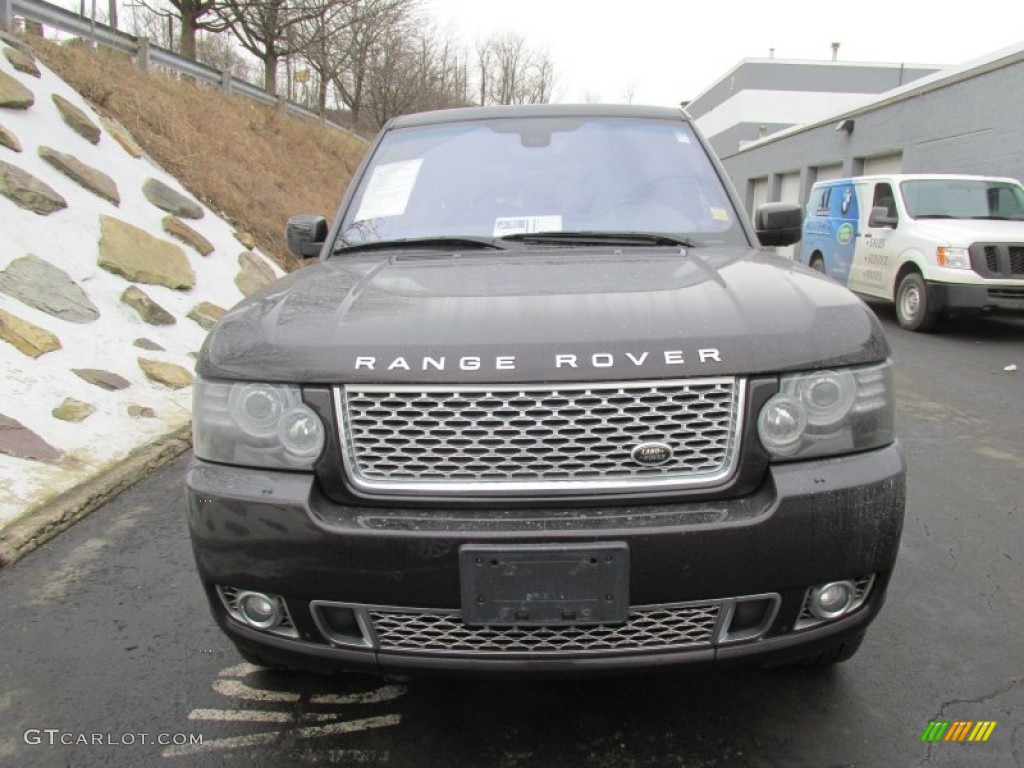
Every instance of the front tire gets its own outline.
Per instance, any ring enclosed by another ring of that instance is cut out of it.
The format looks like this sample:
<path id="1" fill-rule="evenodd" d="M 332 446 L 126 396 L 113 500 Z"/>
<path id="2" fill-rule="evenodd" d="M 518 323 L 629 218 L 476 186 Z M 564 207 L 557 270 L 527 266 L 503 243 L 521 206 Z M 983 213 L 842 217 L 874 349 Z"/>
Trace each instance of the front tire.
<path id="1" fill-rule="evenodd" d="M 916 332 L 930 332 L 935 326 L 938 319 L 938 313 L 929 306 L 926 286 L 923 278 L 920 273 L 912 271 L 905 274 L 898 284 L 895 299 L 897 320 L 902 327 L 908 330 Z"/>
<path id="2" fill-rule="evenodd" d="M 810 264 L 810 268 L 822 274 L 826 274 L 826 269 L 823 257 L 817 254 L 812 257 Z"/>

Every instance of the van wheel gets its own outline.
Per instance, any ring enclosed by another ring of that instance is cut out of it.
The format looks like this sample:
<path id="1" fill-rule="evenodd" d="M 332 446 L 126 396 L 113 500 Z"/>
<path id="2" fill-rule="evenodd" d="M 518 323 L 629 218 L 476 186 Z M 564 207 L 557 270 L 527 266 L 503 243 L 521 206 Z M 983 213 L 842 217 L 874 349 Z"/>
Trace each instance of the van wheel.
<path id="1" fill-rule="evenodd" d="M 826 274 L 826 270 L 823 258 L 819 255 L 815 254 L 812 258 L 810 264 L 810 268 L 823 274 Z"/>
<path id="2" fill-rule="evenodd" d="M 918 332 L 927 332 L 933 329 L 938 319 L 938 313 L 929 308 L 925 283 L 920 273 L 912 271 L 904 275 L 899 284 L 896 293 L 896 313 L 899 324 L 905 329 Z"/>

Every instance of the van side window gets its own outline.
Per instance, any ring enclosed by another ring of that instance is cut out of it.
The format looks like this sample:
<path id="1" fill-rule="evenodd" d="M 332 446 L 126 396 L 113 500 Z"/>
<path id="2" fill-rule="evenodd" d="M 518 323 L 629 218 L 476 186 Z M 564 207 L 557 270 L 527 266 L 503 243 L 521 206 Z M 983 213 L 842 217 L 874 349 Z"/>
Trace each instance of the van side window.
<path id="1" fill-rule="evenodd" d="M 890 183 L 878 183 L 875 187 L 872 207 L 883 207 L 887 210 L 887 215 L 894 218 L 898 216 L 896 206 L 895 198 Z"/>

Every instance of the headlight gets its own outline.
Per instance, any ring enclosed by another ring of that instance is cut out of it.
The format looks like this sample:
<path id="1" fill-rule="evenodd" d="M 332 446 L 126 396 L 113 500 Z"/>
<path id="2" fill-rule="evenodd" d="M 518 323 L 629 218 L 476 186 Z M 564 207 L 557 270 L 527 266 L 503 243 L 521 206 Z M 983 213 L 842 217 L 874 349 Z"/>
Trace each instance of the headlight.
<path id="1" fill-rule="evenodd" d="M 965 269 L 971 269 L 971 263 L 968 249 L 963 248 L 941 247 L 936 248 L 936 259 L 939 266 L 950 268 Z"/>
<path id="2" fill-rule="evenodd" d="M 880 447 L 893 442 L 895 401 L 891 366 L 888 362 L 880 365 L 781 376 L 780 391 L 762 407 L 756 426 L 762 443 L 774 459 L 799 459 L 837 455 Z"/>
<path id="3" fill-rule="evenodd" d="M 193 401 L 193 441 L 195 455 L 200 459 L 245 466 L 292 469 L 310 469 L 322 451 L 325 441 L 325 427 L 317 414 L 302 402 L 300 388 L 292 385 L 211 381 L 197 378 L 194 386 Z"/>

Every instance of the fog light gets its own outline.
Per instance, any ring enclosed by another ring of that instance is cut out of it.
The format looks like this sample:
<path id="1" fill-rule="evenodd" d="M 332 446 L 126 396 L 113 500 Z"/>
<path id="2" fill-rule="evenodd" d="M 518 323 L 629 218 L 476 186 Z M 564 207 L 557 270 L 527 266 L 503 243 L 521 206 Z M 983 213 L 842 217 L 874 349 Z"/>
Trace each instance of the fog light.
<path id="1" fill-rule="evenodd" d="M 815 588 L 811 590 L 808 608 L 815 617 L 824 620 L 830 620 L 840 617 L 848 611 L 853 604 L 855 596 L 855 585 L 848 581 L 829 583 Z"/>
<path id="2" fill-rule="evenodd" d="M 249 625 L 258 629 L 270 629 L 282 622 L 283 614 L 279 600 L 262 593 L 250 592 L 244 592 L 237 597 L 237 610 L 242 619 Z"/>

